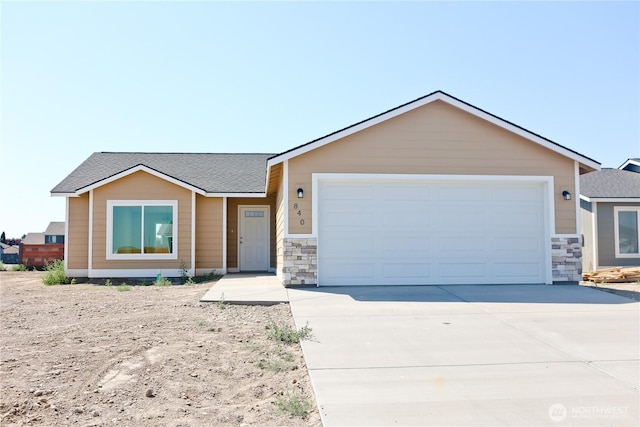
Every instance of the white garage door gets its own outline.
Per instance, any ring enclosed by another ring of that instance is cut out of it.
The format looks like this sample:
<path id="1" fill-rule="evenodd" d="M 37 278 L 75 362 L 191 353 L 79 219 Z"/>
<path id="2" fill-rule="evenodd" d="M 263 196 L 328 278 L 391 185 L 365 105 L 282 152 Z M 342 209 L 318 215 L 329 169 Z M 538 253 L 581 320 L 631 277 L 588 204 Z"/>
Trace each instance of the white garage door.
<path id="1" fill-rule="evenodd" d="M 318 188 L 318 280 L 319 286 L 352 285 L 473 284 L 545 283 L 545 199 L 545 187 L 543 183 L 525 182 L 498 182 L 347 180 L 320 180 Z"/>

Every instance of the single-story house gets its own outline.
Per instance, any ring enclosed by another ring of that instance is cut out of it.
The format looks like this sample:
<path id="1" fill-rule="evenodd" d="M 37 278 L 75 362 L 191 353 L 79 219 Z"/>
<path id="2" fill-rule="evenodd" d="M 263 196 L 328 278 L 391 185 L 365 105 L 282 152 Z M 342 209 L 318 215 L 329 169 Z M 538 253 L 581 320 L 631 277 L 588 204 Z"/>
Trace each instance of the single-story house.
<path id="1" fill-rule="evenodd" d="M 632 158 L 623 163 L 619 168 L 603 168 L 602 170 L 581 175 L 580 180 L 581 193 L 580 197 L 582 233 L 584 241 L 583 256 L 583 269 L 587 272 L 610 267 L 631 267 L 640 266 L 640 158 Z"/>
<path id="2" fill-rule="evenodd" d="M 312 141 L 278 154 L 146 153 L 95 152 L 52 190 L 52 195 L 66 198 L 65 264 L 69 276 L 110 277 L 180 276 L 182 266 L 192 275 L 210 272 L 274 271 L 284 284 L 363 285 L 520 283 L 574 282 L 581 279 L 581 248 L 579 204 L 579 175 L 601 169 L 598 162 L 443 92 L 437 91 Z"/>

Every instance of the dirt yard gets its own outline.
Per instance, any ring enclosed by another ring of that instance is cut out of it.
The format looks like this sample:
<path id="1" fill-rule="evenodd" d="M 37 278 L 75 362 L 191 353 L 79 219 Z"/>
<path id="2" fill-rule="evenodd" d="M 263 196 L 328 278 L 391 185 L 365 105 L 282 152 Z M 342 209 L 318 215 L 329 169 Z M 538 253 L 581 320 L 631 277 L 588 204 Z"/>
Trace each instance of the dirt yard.
<path id="1" fill-rule="evenodd" d="M 321 422 L 300 346 L 276 342 L 268 337 L 271 323 L 293 326 L 289 306 L 284 304 L 269 307 L 203 304 L 197 301 L 213 283 L 165 287 L 138 286 L 125 290 L 118 288 L 119 280 L 112 287 L 89 284 L 46 286 L 40 282 L 41 272 L 0 272 L 0 426 L 41 425 L 122 426 L 320 426 Z M 306 405 L 310 411 L 305 416 L 291 415 Z"/>

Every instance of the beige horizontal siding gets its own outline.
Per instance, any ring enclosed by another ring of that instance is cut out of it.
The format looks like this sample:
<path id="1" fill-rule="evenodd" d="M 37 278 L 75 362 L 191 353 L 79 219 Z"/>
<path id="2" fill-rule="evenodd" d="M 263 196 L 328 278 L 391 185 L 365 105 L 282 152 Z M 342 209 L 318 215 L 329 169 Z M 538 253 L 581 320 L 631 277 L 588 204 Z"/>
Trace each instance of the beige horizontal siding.
<path id="1" fill-rule="evenodd" d="M 445 174 L 450 175 L 525 175 L 554 176 L 555 189 L 556 233 L 576 233 L 575 203 L 562 200 L 560 188 L 566 188 L 574 194 L 574 161 L 468 113 L 440 101 L 436 101 L 289 160 L 289 198 L 297 202 L 305 220 L 304 225 L 300 225 L 299 217 L 289 203 L 289 232 L 306 234 L 312 232 L 311 204 L 312 198 L 311 173 Z M 305 189 L 304 199 L 297 199 L 296 190 L 301 186 Z"/>
<path id="2" fill-rule="evenodd" d="M 192 192 L 176 185 L 145 172 L 139 171 L 103 186 L 94 189 L 93 232 L 93 269 L 165 269 L 180 268 L 181 263 L 187 266 L 191 266 L 191 198 Z M 177 260 L 106 260 L 106 249 L 107 206 L 107 200 L 178 200 L 178 225 Z"/>
<path id="3" fill-rule="evenodd" d="M 70 269 L 88 269 L 89 218 L 89 195 L 86 193 L 78 197 L 69 197 L 68 226 L 68 236 L 66 236 L 65 244 L 67 247 L 67 267 Z"/>
<path id="4" fill-rule="evenodd" d="M 196 268 L 210 269 L 209 268 L 221 269 L 223 265 L 223 238 L 222 234 L 223 228 L 223 198 L 208 198 L 198 195 L 196 197 Z"/>

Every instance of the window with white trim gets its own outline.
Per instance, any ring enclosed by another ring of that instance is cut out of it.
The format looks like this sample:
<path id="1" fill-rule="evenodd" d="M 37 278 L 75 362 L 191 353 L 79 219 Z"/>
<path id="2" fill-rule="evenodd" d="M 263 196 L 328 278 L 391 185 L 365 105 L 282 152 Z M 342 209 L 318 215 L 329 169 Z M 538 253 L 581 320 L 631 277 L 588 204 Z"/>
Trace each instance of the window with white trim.
<path id="1" fill-rule="evenodd" d="M 177 217 L 178 205 L 177 201 L 152 201 L 108 200 L 107 205 L 107 259 L 177 259 Z"/>
<path id="2" fill-rule="evenodd" d="M 615 246 L 616 257 L 623 258 L 640 258 L 640 207 L 614 207 Z"/>

